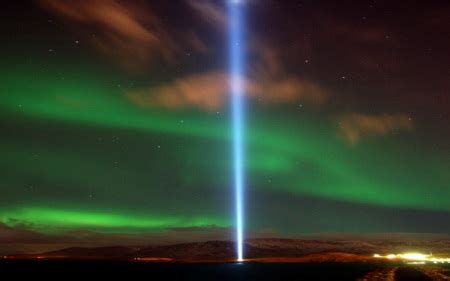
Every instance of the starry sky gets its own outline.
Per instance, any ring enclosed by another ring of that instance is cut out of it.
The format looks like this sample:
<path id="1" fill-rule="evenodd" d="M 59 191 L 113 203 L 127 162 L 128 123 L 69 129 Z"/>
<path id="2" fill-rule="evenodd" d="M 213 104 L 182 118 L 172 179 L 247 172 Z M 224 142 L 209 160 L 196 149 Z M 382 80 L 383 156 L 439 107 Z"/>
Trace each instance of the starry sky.
<path id="1" fill-rule="evenodd" d="M 178 1 L 77 1 L 39 0 L 2 2 L 0 92 L 0 176 L 0 251 L 50 248 L 65 245 L 133 244 L 232 238 L 233 219 L 232 161 L 228 63 L 228 21 L 225 1 L 182 0 Z M 245 134 L 248 237 L 294 237 L 305 234 L 410 232 L 431 233 L 450 233 L 450 205 L 450 45 L 449 2 L 445 1 L 308 1 L 247 0 L 245 4 L 245 78 L 246 129 Z"/>

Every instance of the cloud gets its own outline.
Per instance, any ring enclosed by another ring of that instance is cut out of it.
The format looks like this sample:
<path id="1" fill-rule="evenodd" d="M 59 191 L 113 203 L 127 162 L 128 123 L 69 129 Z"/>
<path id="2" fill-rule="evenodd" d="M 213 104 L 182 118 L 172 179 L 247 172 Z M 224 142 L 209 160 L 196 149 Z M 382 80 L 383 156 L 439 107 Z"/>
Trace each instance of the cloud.
<path id="1" fill-rule="evenodd" d="M 248 67 L 248 75 L 243 77 L 244 91 L 247 98 L 258 100 L 260 104 L 268 105 L 277 104 L 286 104 L 300 102 L 318 105 L 324 103 L 329 96 L 329 92 L 315 82 L 292 75 L 287 74 L 276 50 L 262 44 L 252 44 L 250 50 L 255 58 Z M 230 87 L 229 83 L 230 79 L 229 74 L 223 71 L 217 70 L 201 73 L 192 74 L 157 86 L 145 88 L 129 90 L 126 94 L 132 102 L 142 107 L 158 107 L 180 109 L 193 107 L 203 109 L 207 111 L 214 111 L 223 107 L 227 102 Z"/>
<path id="2" fill-rule="evenodd" d="M 132 102 L 142 107 L 159 107 L 175 109 L 193 108 L 199 108 L 208 111 L 213 111 L 222 108 L 227 102 L 227 97 L 229 90 L 229 75 L 223 72 L 205 72 L 207 73 L 190 75 L 159 86 L 128 91 L 127 95 Z M 291 77 L 291 78 L 262 81 L 249 78 L 244 78 L 245 92 L 248 98 L 258 99 L 263 104 L 280 104 L 300 101 L 315 104 L 323 102 L 327 96 L 327 92 L 320 86 L 312 82 Z"/>
<path id="3" fill-rule="evenodd" d="M 290 74 L 285 68 L 285 62 L 281 57 L 279 48 L 273 48 L 270 44 L 259 41 L 254 41 L 250 44 L 249 48 L 256 58 L 249 66 L 249 74 L 252 78 L 250 91 L 253 90 L 252 94 L 256 97 L 263 103 L 269 104 L 299 102 L 303 102 L 313 104 L 321 104 L 325 102 L 329 96 L 329 92 L 315 82 Z"/>
<path id="4" fill-rule="evenodd" d="M 226 14 L 223 8 L 212 1 L 200 0 L 188 0 L 188 5 L 201 16 L 203 20 L 212 25 L 221 29 L 226 28 L 227 24 L 227 19 Z"/>
<path id="5" fill-rule="evenodd" d="M 114 59 L 116 63 L 133 72 L 141 70 L 153 64 L 160 65 L 164 63 L 172 65 L 180 62 L 187 52 L 204 54 L 209 51 L 209 46 L 199 34 L 196 25 L 188 24 L 181 22 L 175 28 L 160 18 L 153 8 L 147 2 L 140 0 L 135 1 L 105 0 L 78 1 L 58 0 L 35 0 L 45 9 L 67 20 L 73 27 L 74 31 L 85 37 L 86 40 L 100 52 Z M 216 25 L 223 25 L 226 18 L 224 13 L 219 6 L 209 2 L 195 1 L 190 1 L 187 6 L 201 14 L 201 18 Z"/>
<path id="6" fill-rule="evenodd" d="M 196 107 L 208 110 L 215 110 L 221 107 L 225 102 L 225 97 L 228 87 L 228 77 L 225 73 L 217 72 L 212 72 L 208 73 L 191 75 L 181 79 L 177 79 L 170 83 L 160 85 L 156 87 L 147 88 L 136 90 L 131 90 L 126 95 L 136 104 L 143 107 L 158 107 L 178 109 L 189 107 Z"/>
<path id="7" fill-rule="evenodd" d="M 87 28 L 88 38 L 100 51 L 117 59 L 122 64 L 129 67 L 143 64 L 160 57 L 165 61 L 173 61 L 179 50 L 173 39 L 162 26 L 157 16 L 141 1 L 107 1 L 103 0 L 79 1 L 40 0 L 39 4 L 48 10 L 78 25 L 83 25 Z"/>
<path id="8" fill-rule="evenodd" d="M 259 88 L 257 92 L 266 103 L 284 103 L 295 102 L 299 101 L 308 103 L 317 104 L 321 103 L 325 100 L 327 95 L 327 91 L 317 84 L 310 81 L 293 78 L 288 78 L 286 79 L 270 81 L 269 82 L 260 84 Z"/>
<path id="9" fill-rule="evenodd" d="M 405 114 L 390 114 L 370 115 L 358 113 L 349 113 L 341 116 L 338 120 L 338 127 L 341 134 L 349 144 L 356 144 L 363 135 L 373 135 L 384 136 L 395 132 L 411 130 L 413 129 L 413 123 L 410 117 Z"/>
<path id="10" fill-rule="evenodd" d="M 89 41 L 100 52 L 115 59 L 115 62 L 129 70 L 141 70 L 153 62 L 162 63 L 175 63 L 182 58 L 183 50 L 188 50 L 204 54 L 209 51 L 209 47 L 194 29 L 183 27 L 170 30 L 165 26 L 157 15 L 145 1 L 107 1 L 103 0 L 77 1 L 37 0 L 41 6 L 67 20 L 75 26 L 77 31 L 84 31 Z M 249 98 L 253 98 L 266 105 L 283 103 L 300 102 L 320 104 L 326 99 L 327 93 L 323 88 L 311 81 L 287 74 L 284 70 L 283 64 L 277 51 L 266 43 L 252 42 L 249 50 L 255 58 L 250 62 L 248 75 L 245 79 L 246 94 Z M 229 76 L 225 71 L 218 69 L 213 71 L 190 74 L 156 86 L 127 91 L 127 96 L 135 103 L 143 107 L 159 107 L 180 109 L 190 107 L 195 107 L 211 111 L 219 109 L 225 105 L 227 100 Z M 223 6 L 211 1 L 189 0 L 187 4 L 203 21 L 225 32 L 227 21 L 226 13 Z"/>

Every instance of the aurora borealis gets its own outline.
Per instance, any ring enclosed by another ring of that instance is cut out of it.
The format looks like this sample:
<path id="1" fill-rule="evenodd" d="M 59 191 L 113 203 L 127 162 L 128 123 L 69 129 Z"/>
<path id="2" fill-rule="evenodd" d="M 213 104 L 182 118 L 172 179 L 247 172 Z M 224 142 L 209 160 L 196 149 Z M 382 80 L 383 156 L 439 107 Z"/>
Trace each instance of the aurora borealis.
<path id="1" fill-rule="evenodd" d="M 69 233 L 84 232 L 106 235 L 160 237 L 167 233 L 176 240 L 201 239 L 198 233 L 212 231 L 209 237 L 229 238 L 234 219 L 230 113 L 228 100 L 226 5 L 220 1 L 186 0 L 174 5 L 167 1 L 94 1 L 79 2 L 45 0 L 6 4 L 3 12 L 0 82 L 1 150 L 0 213 L 0 250 L 12 231 L 64 237 Z M 249 236 L 292 236 L 309 233 L 426 232 L 449 233 L 450 205 L 449 54 L 450 40 L 441 36 L 450 29 L 445 22 L 449 3 L 434 1 L 425 7 L 412 3 L 406 12 L 401 5 L 384 1 L 355 1 L 346 9 L 333 1 L 260 1 L 248 1 L 248 73 L 245 78 L 247 117 L 245 137 L 246 144 L 247 225 Z"/>

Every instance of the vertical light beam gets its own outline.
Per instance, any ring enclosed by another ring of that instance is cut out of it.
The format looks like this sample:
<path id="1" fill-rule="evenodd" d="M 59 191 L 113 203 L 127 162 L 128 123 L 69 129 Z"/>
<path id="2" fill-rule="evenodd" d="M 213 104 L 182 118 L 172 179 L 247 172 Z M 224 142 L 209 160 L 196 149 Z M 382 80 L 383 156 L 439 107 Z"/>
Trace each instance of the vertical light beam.
<path id="1" fill-rule="evenodd" d="M 229 44 L 229 48 L 231 87 L 232 126 L 233 134 L 233 151 L 235 204 L 235 208 L 237 256 L 237 261 L 241 262 L 244 258 L 244 251 L 243 247 L 244 241 L 244 173 L 243 169 L 244 157 L 243 137 L 244 127 L 244 100 L 242 82 L 243 67 L 242 62 L 243 58 L 242 54 L 243 44 L 242 38 L 243 26 L 243 16 L 242 12 L 243 6 L 241 0 L 229 0 L 228 6 L 229 12 Z"/>

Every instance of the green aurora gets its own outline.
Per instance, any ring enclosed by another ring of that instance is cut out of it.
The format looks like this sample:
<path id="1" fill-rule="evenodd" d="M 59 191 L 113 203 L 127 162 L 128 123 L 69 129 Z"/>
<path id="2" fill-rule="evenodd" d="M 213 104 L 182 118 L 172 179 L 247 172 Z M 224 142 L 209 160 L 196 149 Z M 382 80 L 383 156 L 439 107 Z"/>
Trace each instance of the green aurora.
<path id="1" fill-rule="evenodd" d="M 117 194 L 133 192 L 137 198 L 160 189 L 162 179 L 159 170 L 168 169 L 190 159 L 189 168 L 177 170 L 177 183 L 190 190 L 200 186 L 212 189 L 227 188 L 230 162 L 228 158 L 229 130 L 228 117 L 217 118 L 214 114 L 190 110 L 167 111 L 140 108 L 128 100 L 122 89 L 110 86 L 110 82 L 91 73 L 65 73 L 65 79 L 54 79 L 50 71 L 46 73 L 35 69 L 21 69 L 10 65 L 8 73 L 2 73 L 2 93 L 9 93 L 0 100 L 2 112 L 7 113 L 10 122 L 16 118 L 29 122 L 40 120 L 51 130 L 58 131 L 61 126 L 75 126 L 114 132 L 152 136 L 163 134 L 174 153 L 170 153 L 170 160 L 164 160 L 165 155 L 148 155 L 162 167 L 154 172 L 139 167 L 133 159 L 125 159 L 111 175 L 112 159 L 106 148 L 101 155 L 95 155 L 96 145 L 82 144 L 84 136 L 80 136 L 80 142 L 67 140 L 73 136 L 63 137 L 55 143 L 45 143 L 43 138 L 30 143 L 3 139 L 0 149 L 7 161 L 3 167 L 7 202 L 2 202 L 2 223 L 17 221 L 38 226 L 83 227 L 159 228 L 179 225 L 231 225 L 222 212 L 212 219 L 199 214 L 155 213 L 149 213 L 147 219 L 139 210 L 126 216 L 104 215 L 95 210 L 86 210 L 83 201 L 65 203 L 60 194 L 32 197 L 21 205 L 23 194 L 17 191 L 32 178 L 38 178 L 51 185 L 63 184 L 76 185 L 80 194 L 91 188 L 107 187 Z M 246 166 L 249 186 L 253 189 L 263 189 L 289 192 L 297 197 L 304 194 L 338 200 L 392 207 L 450 211 L 450 192 L 445 187 L 450 179 L 448 174 L 450 159 L 442 154 L 416 153 L 414 144 L 408 145 L 404 136 L 390 136 L 390 140 L 382 138 L 351 146 L 339 137 L 329 118 L 320 118 L 312 111 L 312 118 L 291 122 L 280 112 L 271 115 L 253 103 L 254 109 L 251 113 L 246 137 L 248 154 Z M 103 212 L 120 212 L 123 208 L 103 202 Z M 192 143 L 192 148 L 175 149 L 180 139 Z M 205 140 L 215 144 L 213 148 L 200 147 Z M 150 177 L 155 185 L 139 185 Z M 145 136 L 138 146 L 145 151 Z M 48 202 L 60 201 L 55 209 Z M 155 145 L 149 145 L 148 150 L 155 150 Z M 111 178 L 105 179 L 107 173 Z"/>
<path id="2" fill-rule="evenodd" d="M 176 108 L 137 105 L 127 94 L 131 91 L 157 88 L 193 76 L 226 71 L 225 32 L 214 20 L 197 11 L 193 1 L 183 1 L 175 8 L 167 1 L 136 1 L 136 7 L 125 1 L 117 5 L 99 1 L 125 18 L 126 22 L 110 21 L 94 9 L 103 7 L 78 3 L 50 1 L 15 1 L 7 5 L 2 29 L 0 96 L 0 227 L 54 234 L 81 231 L 108 233 L 161 233 L 175 229 L 229 229 L 233 227 L 233 209 L 230 120 L 228 103 L 214 111 L 190 105 Z M 249 78 L 262 77 L 265 87 L 274 81 L 297 82 L 276 85 L 289 89 L 294 85 L 293 98 L 275 102 L 278 91 L 265 101 L 263 95 L 246 99 L 246 209 L 249 234 L 268 233 L 281 236 L 308 233 L 353 232 L 450 232 L 450 132 L 448 128 L 448 44 L 442 38 L 444 24 L 430 26 L 441 9 L 422 7 L 404 12 L 403 5 L 392 3 L 385 5 L 394 11 L 392 18 L 373 14 L 363 24 L 359 19 L 368 12 L 362 3 L 351 12 L 330 0 L 303 6 L 268 1 L 263 5 L 254 5 L 249 18 Z M 354 113 L 376 118 L 385 114 L 411 116 L 411 128 L 402 131 L 394 126 L 362 133 L 356 143 L 350 143 L 339 129 L 339 118 Z M 321 103 L 309 103 L 304 89 L 327 89 L 328 98 Z M 333 11 L 333 16 L 323 14 L 324 9 Z M 154 46 L 153 36 L 162 40 Z M 425 41 L 419 34 L 428 34 Z M 256 19 L 265 18 L 264 25 Z"/>

